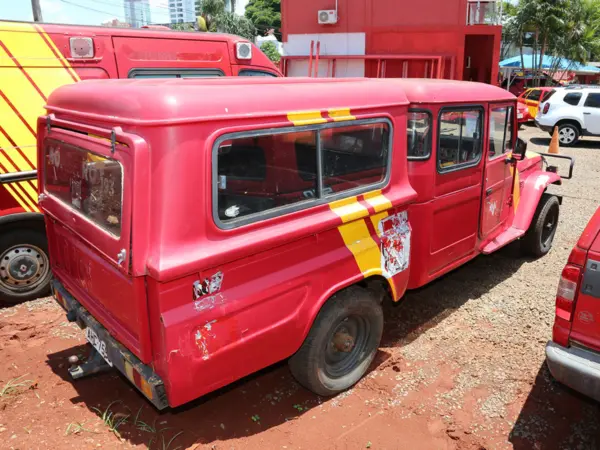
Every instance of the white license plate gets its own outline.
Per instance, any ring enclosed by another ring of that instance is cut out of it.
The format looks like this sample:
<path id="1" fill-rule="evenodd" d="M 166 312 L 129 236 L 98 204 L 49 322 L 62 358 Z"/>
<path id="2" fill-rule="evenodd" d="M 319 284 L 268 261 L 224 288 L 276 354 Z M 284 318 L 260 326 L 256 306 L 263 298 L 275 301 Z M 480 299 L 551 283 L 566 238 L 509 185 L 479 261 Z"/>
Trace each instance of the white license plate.
<path id="1" fill-rule="evenodd" d="M 518 114 L 517 117 L 519 118 L 523 118 L 523 114 Z"/>
<path id="2" fill-rule="evenodd" d="M 100 354 L 107 363 L 112 367 L 113 365 L 108 356 L 108 354 L 105 341 L 101 340 L 93 329 L 88 326 L 85 330 L 86 338 L 92 345 Z"/>

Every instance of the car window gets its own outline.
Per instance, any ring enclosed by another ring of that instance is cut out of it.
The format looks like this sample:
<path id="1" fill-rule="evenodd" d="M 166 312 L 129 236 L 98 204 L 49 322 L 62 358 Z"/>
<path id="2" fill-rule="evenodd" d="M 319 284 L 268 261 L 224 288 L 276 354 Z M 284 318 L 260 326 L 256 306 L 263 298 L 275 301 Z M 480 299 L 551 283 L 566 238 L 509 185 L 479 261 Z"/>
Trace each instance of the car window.
<path id="1" fill-rule="evenodd" d="M 482 111 L 479 109 L 463 109 L 461 110 L 446 110 L 440 115 L 439 130 L 438 159 L 438 171 L 443 172 L 468 167 L 475 165 L 480 161 L 482 152 Z"/>
<path id="2" fill-rule="evenodd" d="M 177 69 L 164 69 L 140 68 L 138 69 L 132 69 L 128 74 L 128 78 L 196 78 L 219 77 L 224 76 L 224 73 L 218 69 L 187 69 L 183 70 Z"/>
<path id="3" fill-rule="evenodd" d="M 574 93 L 567 93 L 563 99 L 563 102 L 567 103 L 567 104 L 575 106 L 579 104 L 580 100 L 581 100 L 582 94 L 581 92 L 578 92 Z"/>
<path id="4" fill-rule="evenodd" d="M 552 89 L 554 90 L 547 91 L 543 91 L 543 94 L 541 98 L 541 102 L 546 102 L 555 94 L 556 90 Z"/>
<path id="5" fill-rule="evenodd" d="M 527 99 L 527 100 L 534 101 L 539 101 L 542 93 L 542 91 L 538 89 L 533 89 L 530 93 Z"/>
<path id="6" fill-rule="evenodd" d="M 431 151 L 431 115 L 429 112 L 421 111 L 409 111 L 407 119 L 407 149 L 408 159 L 416 160 L 429 158 Z"/>
<path id="7" fill-rule="evenodd" d="M 489 119 L 489 159 L 493 159 L 507 152 L 512 151 L 513 135 L 513 107 L 503 107 L 492 108 Z"/>
<path id="8" fill-rule="evenodd" d="M 529 90 L 527 90 L 521 94 L 521 98 L 524 99 L 526 99 L 529 95 L 532 92 Z"/>
<path id="9" fill-rule="evenodd" d="M 272 77 L 276 77 L 276 75 L 272 73 L 264 71 L 257 70 L 243 69 L 245 70 L 241 70 L 238 74 L 238 76 L 253 76 Z"/>
<path id="10" fill-rule="evenodd" d="M 585 102 L 584 106 L 589 107 L 596 108 L 600 108 L 600 93 L 589 93 L 585 101 Z"/>

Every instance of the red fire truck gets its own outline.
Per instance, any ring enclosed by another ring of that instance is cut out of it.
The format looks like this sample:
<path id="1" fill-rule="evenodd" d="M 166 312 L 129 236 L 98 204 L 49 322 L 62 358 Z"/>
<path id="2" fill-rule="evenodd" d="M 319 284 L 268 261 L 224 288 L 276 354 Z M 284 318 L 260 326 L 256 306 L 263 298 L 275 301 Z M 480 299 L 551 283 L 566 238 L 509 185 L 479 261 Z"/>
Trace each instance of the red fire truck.
<path id="1" fill-rule="evenodd" d="M 44 106 L 53 90 L 60 86 L 82 80 L 116 78 L 189 78 L 231 76 L 281 76 L 279 72 L 266 56 L 247 40 L 235 36 L 210 33 L 193 33 L 166 31 L 151 29 L 140 30 L 0 21 L 0 119 L 0 301 L 12 303 L 33 298 L 47 292 L 50 276 L 43 220 L 37 202 L 36 159 L 35 150 L 37 117 L 44 113 Z M 131 105 L 126 98 L 107 98 L 106 101 L 120 104 L 125 112 Z"/>

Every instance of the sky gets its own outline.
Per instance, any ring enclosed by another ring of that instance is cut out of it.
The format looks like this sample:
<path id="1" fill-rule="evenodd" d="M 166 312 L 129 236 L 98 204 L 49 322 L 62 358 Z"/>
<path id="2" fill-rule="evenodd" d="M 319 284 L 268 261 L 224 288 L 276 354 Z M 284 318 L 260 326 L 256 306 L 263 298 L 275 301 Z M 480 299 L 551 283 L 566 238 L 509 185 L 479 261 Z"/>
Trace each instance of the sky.
<path id="1" fill-rule="evenodd" d="M 124 11 L 123 0 L 40 0 L 44 22 L 74 24 L 97 25 L 114 18 L 124 22 Z M 31 0 L 0 0 L 0 19 L 11 20 L 32 21 Z M 168 0 L 150 0 L 151 19 L 153 23 L 169 23 L 168 6 Z M 246 0 L 238 1 L 236 7 L 239 13 L 245 8 Z"/>

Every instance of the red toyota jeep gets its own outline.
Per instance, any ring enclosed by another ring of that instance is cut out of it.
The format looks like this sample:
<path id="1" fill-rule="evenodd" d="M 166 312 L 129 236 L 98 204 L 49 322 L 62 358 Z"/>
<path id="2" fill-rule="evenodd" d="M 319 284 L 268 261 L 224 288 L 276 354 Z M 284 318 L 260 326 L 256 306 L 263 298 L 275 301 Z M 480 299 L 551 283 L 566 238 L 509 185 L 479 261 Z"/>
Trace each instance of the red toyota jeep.
<path id="1" fill-rule="evenodd" d="M 546 345 L 546 354 L 548 367 L 554 378 L 568 386 L 600 402 L 600 207 L 591 219 L 571 253 L 560 278 L 556 298 L 556 312 L 552 340 Z"/>
<path id="2" fill-rule="evenodd" d="M 48 115 L 38 121 L 41 204 L 45 214 L 56 297 L 72 320 L 80 324 L 96 351 L 92 359 L 70 370 L 75 378 L 112 366 L 120 370 L 159 408 L 177 406 L 288 357 L 291 371 L 300 383 L 320 395 L 332 395 L 352 386 L 366 372 L 379 346 L 383 327 L 382 299 L 400 300 L 407 290 L 422 286 L 483 253 L 488 254 L 520 238 L 527 253 L 540 257 L 549 251 L 557 228 L 560 198 L 545 191 L 549 185 L 562 183 L 556 167 L 542 165 L 549 157 L 525 151 L 526 144 L 517 138 L 516 98 L 500 88 L 482 84 L 435 80 L 315 79 L 226 79 L 220 80 L 163 80 L 83 82 L 56 90 L 48 101 Z"/>

